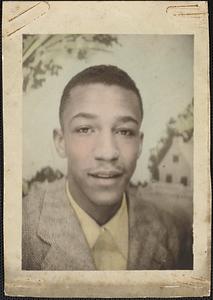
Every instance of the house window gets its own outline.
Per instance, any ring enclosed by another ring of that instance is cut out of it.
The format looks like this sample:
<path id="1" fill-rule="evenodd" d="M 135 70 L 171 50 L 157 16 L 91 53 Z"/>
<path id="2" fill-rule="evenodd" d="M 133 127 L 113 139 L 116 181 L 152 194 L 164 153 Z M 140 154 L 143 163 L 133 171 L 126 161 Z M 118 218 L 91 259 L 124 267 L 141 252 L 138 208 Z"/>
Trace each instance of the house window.
<path id="1" fill-rule="evenodd" d="M 172 181 L 172 175 L 171 174 L 167 174 L 166 177 L 166 181 L 167 183 L 171 183 Z"/>
<path id="2" fill-rule="evenodd" d="M 179 156 L 177 155 L 173 155 L 173 162 L 177 163 L 178 161 L 179 163 Z"/>
<path id="3" fill-rule="evenodd" d="M 189 185 L 188 184 L 188 180 L 186 176 L 182 176 L 180 180 L 180 183 L 184 185 L 185 186 Z"/>

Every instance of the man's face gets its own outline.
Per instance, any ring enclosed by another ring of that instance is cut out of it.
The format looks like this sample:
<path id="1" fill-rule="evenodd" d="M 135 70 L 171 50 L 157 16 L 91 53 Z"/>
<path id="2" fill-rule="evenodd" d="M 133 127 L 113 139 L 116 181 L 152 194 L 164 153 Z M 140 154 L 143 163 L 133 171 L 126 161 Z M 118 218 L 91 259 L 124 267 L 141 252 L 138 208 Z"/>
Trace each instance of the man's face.
<path id="1" fill-rule="evenodd" d="M 61 132 L 60 145 L 60 154 L 68 158 L 68 178 L 73 197 L 81 198 L 84 201 L 89 201 L 96 205 L 113 205 L 119 202 L 134 171 L 136 166 L 136 161 L 140 154 L 142 139 L 142 135 L 139 131 L 141 122 L 141 114 L 137 96 L 134 92 L 115 85 L 110 86 L 98 83 L 77 86 L 71 90 L 70 100 L 65 109 L 63 116 L 63 120 L 64 128 Z"/>

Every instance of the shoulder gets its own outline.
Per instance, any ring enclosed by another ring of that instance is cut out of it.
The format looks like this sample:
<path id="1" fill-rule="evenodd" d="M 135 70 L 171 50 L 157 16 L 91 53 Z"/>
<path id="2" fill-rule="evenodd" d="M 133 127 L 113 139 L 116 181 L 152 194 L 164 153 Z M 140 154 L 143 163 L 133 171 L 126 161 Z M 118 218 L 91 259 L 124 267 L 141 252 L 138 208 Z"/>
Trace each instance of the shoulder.
<path id="1" fill-rule="evenodd" d="M 23 207 L 23 213 L 32 214 L 38 213 L 41 211 L 42 207 L 43 200 L 45 196 L 46 192 L 48 188 L 48 182 L 41 183 L 39 182 L 34 182 L 30 187 L 28 194 L 24 197 L 23 198 L 22 202 L 23 204 L 22 209 Z"/>
<path id="2" fill-rule="evenodd" d="M 183 230 L 183 225 L 185 224 L 180 224 L 179 219 L 177 216 L 177 213 L 174 208 L 173 213 L 163 205 L 161 204 L 161 200 L 155 199 L 154 200 L 149 197 L 147 197 L 136 187 L 129 187 L 127 193 L 127 194 L 133 210 L 134 210 L 134 216 L 143 222 L 142 218 L 147 223 L 153 223 L 157 226 L 162 230 L 162 229 L 166 230 L 168 234 L 176 230 L 179 235 Z"/>
<path id="3" fill-rule="evenodd" d="M 27 196 L 23 197 L 22 203 L 23 225 L 24 226 L 26 222 L 27 222 L 29 226 L 29 222 L 34 224 L 35 225 L 38 221 L 42 210 L 44 199 L 48 197 L 45 196 L 49 195 L 51 199 L 51 195 L 54 195 L 61 192 L 63 189 L 65 183 L 65 179 L 63 177 L 62 179 L 55 181 L 51 183 L 45 182 L 42 183 L 38 182 L 33 183 L 30 188 Z"/>
<path id="4" fill-rule="evenodd" d="M 159 206 L 154 203 L 154 202 L 149 200 L 145 197 L 142 194 L 138 188 L 139 187 L 128 187 L 127 194 L 129 201 L 131 201 L 131 205 L 133 209 L 137 216 L 141 219 L 142 216 L 148 221 L 156 222 L 157 221 L 161 224 L 168 225 L 174 222 L 172 221 L 173 217 L 169 212 L 167 212 Z"/>
<path id="5" fill-rule="evenodd" d="M 50 202 L 53 195 L 60 193 L 63 189 L 64 184 L 64 180 L 61 179 L 51 183 L 46 182 L 44 183 L 40 183 L 36 182 L 31 185 L 29 192 L 27 196 L 23 198 L 22 217 L 22 268 L 25 270 L 39 270 L 41 266 L 42 259 L 46 254 L 49 247 L 40 237 L 38 234 L 39 223 L 40 223 L 42 212 L 46 203 L 52 207 Z"/>
<path id="6" fill-rule="evenodd" d="M 28 193 L 27 196 L 23 197 L 23 204 L 26 205 L 29 203 L 34 207 L 35 206 L 39 208 L 41 208 L 42 203 L 42 199 L 44 198 L 47 193 L 54 193 L 52 194 L 59 192 L 63 189 L 65 183 L 65 179 L 63 177 L 62 179 L 51 182 L 51 183 L 46 181 L 44 182 L 35 182 L 31 185 Z"/>
<path id="7" fill-rule="evenodd" d="M 193 257 L 192 252 L 192 224 L 186 220 L 184 220 L 185 216 L 177 216 L 180 212 L 173 211 L 173 213 L 165 208 L 161 208 L 160 202 L 158 206 L 158 201 L 152 201 L 143 196 L 137 187 L 131 187 L 128 189 L 129 201 L 133 202 L 134 216 L 136 221 L 139 226 L 143 226 L 143 224 L 149 224 L 148 226 L 153 229 L 153 233 L 157 235 L 159 244 L 162 242 L 174 258 L 177 269 L 191 269 Z M 182 222 L 179 222 L 181 218 Z"/>

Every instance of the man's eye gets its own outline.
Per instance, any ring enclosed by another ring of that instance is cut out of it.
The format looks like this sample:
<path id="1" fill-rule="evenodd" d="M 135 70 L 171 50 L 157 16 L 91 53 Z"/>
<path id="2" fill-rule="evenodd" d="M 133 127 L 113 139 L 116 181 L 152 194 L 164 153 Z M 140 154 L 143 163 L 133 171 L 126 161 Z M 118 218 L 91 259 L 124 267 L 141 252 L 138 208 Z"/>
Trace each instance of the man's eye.
<path id="1" fill-rule="evenodd" d="M 118 129 L 116 133 L 124 136 L 133 136 L 134 134 L 135 133 L 131 130 L 127 129 L 120 129 L 119 131 Z"/>
<path id="2" fill-rule="evenodd" d="M 77 128 L 77 132 L 81 134 L 90 134 L 94 132 L 95 131 L 91 128 L 87 127 L 82 127 L 78 129 Z"/>

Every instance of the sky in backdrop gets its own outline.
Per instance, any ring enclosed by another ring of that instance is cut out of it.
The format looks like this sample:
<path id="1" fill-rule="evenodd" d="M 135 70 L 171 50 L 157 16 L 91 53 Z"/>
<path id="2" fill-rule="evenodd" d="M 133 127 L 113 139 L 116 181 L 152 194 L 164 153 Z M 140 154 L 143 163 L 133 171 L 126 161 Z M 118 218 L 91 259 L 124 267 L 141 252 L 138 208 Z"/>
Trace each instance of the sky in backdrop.
<path id="1" fill-rule="evenodd" d="M 151 175 L 148 169 L 150 150 L 156 147 L 157 143 L 166 133 L 166 125 L 171 117 L 176 118 L 186 107 L 191 102 L 193 95 L 193 36 L 189 35 L 117 35 L 120 44 L 112 47 L 110 52 L 94 52 L 90 54 L 86 60 L 78 60 L 70 56 L 57 54 L 57 59 L 63 67 L 58 76 L 50 76 L 41 88 L 28 90 L 23 96 L 23 178 L 30 179 L 37 171 L 46 166 L 66 172 L 66 161 L 59 158 L 54 147 L 52 136 L 52 129 L 59 126 L 58 113 L 60 98 L 64 87 L 71 77 L 88 66 L 99 64 L 112 64 L 117 66 L 128 72 L 135 82 L 142 94 L 144 110 L 144 120 L 142 126 L 142 130 L 144 134 L 143 150 L 133 177 L 133 182 L 144 181 L 149 181 Z"/>

